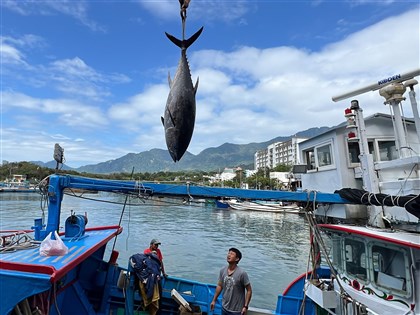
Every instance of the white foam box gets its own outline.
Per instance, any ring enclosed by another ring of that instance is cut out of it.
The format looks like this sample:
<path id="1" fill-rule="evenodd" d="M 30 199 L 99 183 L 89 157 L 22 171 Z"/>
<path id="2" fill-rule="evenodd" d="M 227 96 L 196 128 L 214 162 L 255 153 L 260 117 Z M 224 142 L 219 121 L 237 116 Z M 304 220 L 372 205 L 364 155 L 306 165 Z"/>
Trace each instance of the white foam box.
<path id="1" fill-rule="evenodd" d="M 306 282 L 305 286 L 306 288 L 306 295 L 313 301 L 320 306 L 324 308 L 334 308 L 337 306 L 336 293 L 334 290 L 330 291 L 322 290 L 310 282 Z"/>

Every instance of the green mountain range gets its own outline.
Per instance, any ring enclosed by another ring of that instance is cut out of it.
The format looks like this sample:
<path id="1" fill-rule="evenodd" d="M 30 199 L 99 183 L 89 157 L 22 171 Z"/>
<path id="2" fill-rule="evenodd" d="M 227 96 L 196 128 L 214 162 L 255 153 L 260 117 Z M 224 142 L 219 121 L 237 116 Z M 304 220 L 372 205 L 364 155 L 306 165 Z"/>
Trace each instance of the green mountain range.
<path id="1" fill-rule="evenodd" d="M 179 162 L 174 163 L 167 150 L 159 149 L 154 149 L 139 153 L 130 153 L 117 159 L 108 161 L 93 165 L 88 165 L 73 169 L 80 172 L 104 174 L 124 172 L 131 173 L 134 167 L 134 172 L 148 172 L 153 173 L 161 171 L 187 171 L 191 170 L 212 171 L 222 170 L 226 167 L 235 167 L 239 166 L 246 169 L 254 169 L 254 155 L 256 151 L 264 149 L 272 143 L 290 140 L 292 136 L 288 136 L 284 137 L 280 136 L 271 140 L 260 143 L 239 144 L 225 143 L 218 147 L 205 149 L 197 155 L 193 155 L 187 151 Z M 316 127 L 298 133 L 293 135 L 302 138 L 310 138 L 331 129 L 327 127 Z M 40 165 L 50 167 L 51 164 L 54 169 L 57 163 L 51 162 L 45 163 L 39 162 L 35 162 Z M 71 169 L 67 165 L 63 169 Z"/>

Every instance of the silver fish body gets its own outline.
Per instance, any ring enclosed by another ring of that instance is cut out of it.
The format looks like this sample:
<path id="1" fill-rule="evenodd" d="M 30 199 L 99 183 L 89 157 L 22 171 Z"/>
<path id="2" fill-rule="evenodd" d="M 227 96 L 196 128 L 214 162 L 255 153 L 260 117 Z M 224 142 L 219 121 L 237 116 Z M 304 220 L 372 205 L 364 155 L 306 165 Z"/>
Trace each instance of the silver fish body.
<path id="1" fill-rule="evenodd" d="M 203 27 L 187 40 L 180 40 L 166 33 L 167 37 L 175 44 L 181 48 L 181 57 L 173 81 L 168 74 L 170 90 L 162 120 L 165 132 L 165 137 L 168 150 L 174 162 L 179 161 L 186 151 L 191 140 L 195 124 L 196 108 L 196 102 L 195 97 L 198 86 L 198 77 L 195 86 L 193 84 L 186 54 L 187 49 L 200 35 L 203 29 Z"/>

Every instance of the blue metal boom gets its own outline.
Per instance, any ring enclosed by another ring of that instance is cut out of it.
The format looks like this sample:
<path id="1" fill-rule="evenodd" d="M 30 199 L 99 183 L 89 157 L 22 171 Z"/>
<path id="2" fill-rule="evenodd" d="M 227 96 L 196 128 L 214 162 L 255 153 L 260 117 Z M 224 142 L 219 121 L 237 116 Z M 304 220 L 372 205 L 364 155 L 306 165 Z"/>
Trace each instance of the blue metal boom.
<path id="1" fill-rule="evenodd" d="M 164 184 L 153 182 L 128 181 L 99 179 L 68 175 L 62 175 L 56 174 L 49 177 L 48 190 L 48 197 L 49 201 L 48 210 L 48 222 L 45 229 L 40 225 L 35 224 L 35 238 L 42 241 L 49 232 L 58 230 L 60 220 L 61 202 L 64 195 L 63 190 L 67 188 L 82 189 L 98 191 L 122 193 L 137 195 L 189 198 L 196 198 L 217 199 L 225 197 L 254 200 L 272 200 L 302 202 L 313 202 L 322 203 L 341 204 L 352 203 L 333 193 L 322 193 L 313 191 L 307 192 L 298 192 L 267 190 L 261 190 L 197 186 L 190 183 L 184 184 Z"/>

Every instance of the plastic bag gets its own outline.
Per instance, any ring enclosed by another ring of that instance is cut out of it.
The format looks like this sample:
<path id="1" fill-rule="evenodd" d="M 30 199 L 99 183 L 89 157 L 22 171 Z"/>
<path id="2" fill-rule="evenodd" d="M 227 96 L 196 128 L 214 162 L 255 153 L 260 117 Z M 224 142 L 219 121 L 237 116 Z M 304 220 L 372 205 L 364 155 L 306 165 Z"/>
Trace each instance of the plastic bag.
<path id="1" fill-rule="evenodd" d="M 52 232 L 49 233 L 45 239 L 41 242 L 40 247 L 40 255 L 43 256 L 60 256 L 64 255 L 68 253 L 68 248 L 61 239 L 58 234 L 57 231 L 54 231 L 55 239 L 51 239 L 52 233 Z"/>

